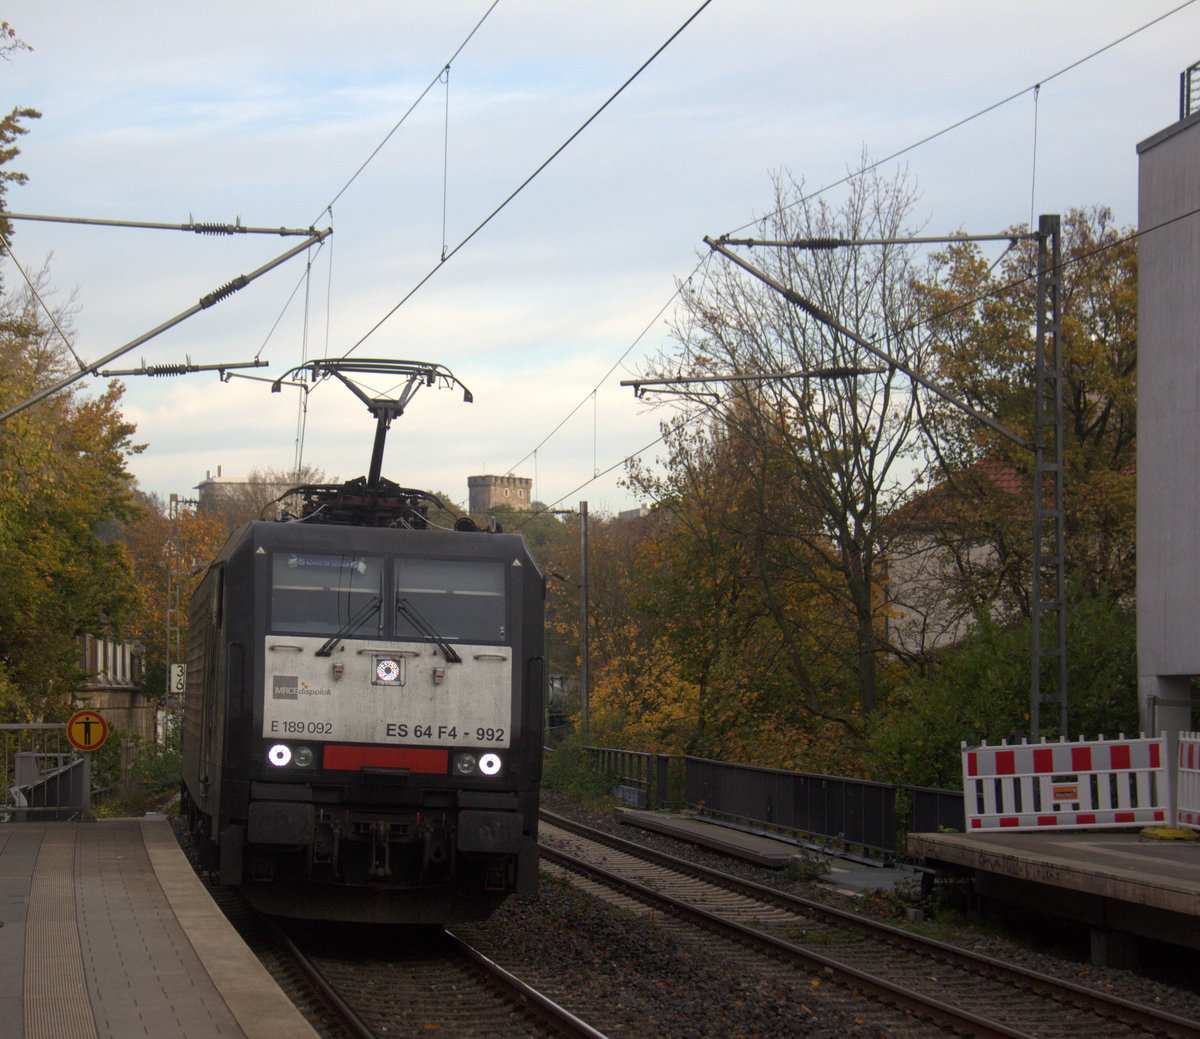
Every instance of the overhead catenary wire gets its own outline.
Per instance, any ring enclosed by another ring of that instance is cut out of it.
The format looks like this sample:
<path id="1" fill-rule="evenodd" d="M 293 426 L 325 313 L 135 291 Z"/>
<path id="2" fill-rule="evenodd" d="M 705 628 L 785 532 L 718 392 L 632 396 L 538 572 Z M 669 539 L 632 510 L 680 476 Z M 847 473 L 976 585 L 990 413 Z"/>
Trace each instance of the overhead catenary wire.
<path id="1" fill-rule="evenodd" d="M 1085 262 L 1103 253 L 1120 247 L 1137 238 L 1159 231 L 1184 220 L 1200 217 L 1200 205 L 1192 209 L 1131 233 L 1075 256 L 1063 260 L 1063 269 Z M 550 512 L 557 506 L 573 498 L 599 479 L 630 462 L 664 441 L 666 435 L 661 435 L 642 447 L 628 454 L 532 514 L 518 525 L 519 529 L 535 517 Z M 1012 280 L 988 292 L 977 295 L 899 330 L 900 334 L 913 330 L 920 325 L 926 325 L 953 315 L 958 312 L 978 305 L 987 299 L 1001 295 L 1032 279 L 1036 275 L 1028 274 Z M 709 412 L 700 412 L 684 420 L 688 424 L 702 420 Z M 733 398 L 731 395 L 718 399 L 714 407 Z M 576 412 L 589 397 L 585 397 L 572 413 Z"/>
<path id="2" fill-rule="evenodd" d="M 1034 175 L 1036 179 L 1036 101 L 1042 86 L 1053 81 L 1193 5 L 1197 0 L 1185 0 L 1169 10 L 1043 77 L 1030 86 L 1025 87 L 899 149 L 809 193 L 789 206 L 777 211 L 781 212 L 821 195 L 876 169 L 996 110 L 1033 91 L 1035 95 L 1035 164 Z M 512 472 L 556 435 L 594 393 L 594 389 L 589 391 L 537 446 L 506 471 Z M 646 327 L 600 380 L 605 381 L 644 337 L 650 326 Z M 760 217 L 742 224 L 720 236 L 719 240 L 724 241 L 744 230 L 759 225 L 764 218 Z M 652 324 L 669 308 L 680 293 L 678 287 L 656 315 Z M 577 491 L 587 487 L 595 479 L 584 482 Z M 689 277 L 693 277 L 701 265 L 696 266 Z M 618 465 L 638 456 L 630 455 Z M 1011 236 L 997 235 L 997 239 L 1006 239 Z"/>
<path id="3" fill-rule="evenodd" d="M 36 214 L 4 213 L 6 219 L 115 228 L 182 231 L 206 235 L 277 235 L 283 237 L 304 237 L 309 241 L 288 251 L 284 258 L 290 258 L 314 243 L 320 246 L 331 233 L 331 229 L 319 232 L 314 228 L 264 227 L 242 225 L 240 216 L 234 223 L 196 222 L 190 215 L 187 223 L 176 223 Z M 79 369 L 79 375 L 56 385 L 51 392 L 56 392 L 88 373 L 99 375 L 101 365 L 151 338 L 194 313 L 194 308 L 91 365 L 86 364 L 79 355 L 61 327 L 55 314 L 42 298 L 37 288 L 13 253 L 7 238 L 0 233 L 0 242 L 28 285 L 34 297 L 74 358 Z M 242 275 L 202 298 L 198 308 L 207 309 L 283 261 L 273 261 L 249 276 Z M 189 362 L 183 365 L 143 366 L 138 372 L 160 373 L 173 368 L 175 372 L 209 370 L 203 366 L 193 366 Z M 30 404 L 45 398 L 49 393 L 43 394 L 1 415 L 0 419 L 6 418 Z M 220 371 L 224 380 L 226 368 L 244 365 L 218 365 L 210 367 Z M 256 363 L 262 351 L 261 346 L 255 357 Z"/>
<path id="4" fill-rule="evenodd" d="M 440 270 L 442 266 L 470 242 L 581 135 L 693 22 L 713 1 L 705 1 L 561 144 L 471 231 L 455 246 L 443 255 L 439 263 L 429 270 L 412 288 L 341 356 L 347 357 L 379 329 Z"/>
<path id="5" fill-rule="evenodd" d="M 177 223 L 81 217 L 39 214 L 20 214 L 7 212 L 3 215 L 10 220 L 57 223 L 114 228 L 181 231 L 195 234 L 228 236 L 241 235 L 277 235 L 283 237 L 308 237 L 314 235 L 314 228 L 263 227 L 243 225 L 239 217 L 233 224 L 212 222 L 197 222 L 190 218 L 187 223 Z"/>
<path id="6" fill-rule="evenodd" d="M 632 351 L 652 329 L 696 273 L 708 264 L 711 253 L 702 258 L 687 280 L 679 285 L 674 292 L 621 355 L 610 367 L 591 390 L 571 410 L 534 448 L 505 471 L 512 472 L 532 456 L 536 458 L 537 452 L 576 415 L 589 399 L 593 398 L 596 392 L 625 360 Z"/>
<path id="7" fill-rule="evenodd" d="M 441 259 L 445 260 L 447 253 L 448 179 L 449 151 L 450 82 L 450 67 L 448 64 L 443 71 L 443 75 L 446 87 L 443 144 L 443 168 L 442 189 L 443 193 L 442 216 L 442 240 Z"/>
<path id="8" fill-rule="evenodd" d="M 298 244 L 248 274 L 239 275 L 229 282 L 201 298 L 199 302 L 99 359 L 80 372 L 57 381 L 0 414 L 0 422 L 73 384 L 90 372 L 98 372 L 102 366 L 173 327 L 202 310 L 206 309 L 227 298 L 264 274 L 333 234 L 331 228 L 313 234 L 310 240 Z"/>
<path id="9" fill-rule="evenodd" d="M 859 169 L 823 186 L 784 208 L 789 209 L 883 166 L 892 161 L 1008 104 L 1058 78 L 1194 4 L 1198 0 L 1185 0 L 1174 8 L 1062 67 L 1031 85 L 1018 90 L 995 102 L 873 162 L 868 163 Z M 757 218 L 731 230 L 727 235 L 731 235 L 760 223 L 762 218 Z"/>
<path id="10" fill-rule="evenodd" d="M 493 0 L 493 2 L 434 77 L 389 131 L 322 210 L 322 214 L 331 213 L 333 206 L 357 179 L 434 87 L 440 82 L 443 75 L 462 52 L 497 6 L 500 0 Z"/>
<path id="11" fill-rule="evenodd" d="M 1040 83 L 1034 86 L 1034 100 L 1033 132 L 1031 172 L 1030 209 L 1029 227 L 1033 228 L 1036 198 L 1037 167 L 1039 102 L 1041 85 Z"/>

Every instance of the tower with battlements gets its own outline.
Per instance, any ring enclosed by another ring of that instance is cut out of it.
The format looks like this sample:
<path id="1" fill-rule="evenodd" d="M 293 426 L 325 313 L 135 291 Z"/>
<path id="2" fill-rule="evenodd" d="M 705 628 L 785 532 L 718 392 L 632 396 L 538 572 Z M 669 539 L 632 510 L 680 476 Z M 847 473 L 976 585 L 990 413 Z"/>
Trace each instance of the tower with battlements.
<path id="1" fill-rule="evenodd" d="M 469 497 L 469 512 L 473 514 L 485 514 L 497 507 L 506 507 L 519 510 L 527 510 L 531 508 L 532 501 L 531 497 L 532 483 L 530 478 L 511 476 L 477 475 L 468 477 Z"/>

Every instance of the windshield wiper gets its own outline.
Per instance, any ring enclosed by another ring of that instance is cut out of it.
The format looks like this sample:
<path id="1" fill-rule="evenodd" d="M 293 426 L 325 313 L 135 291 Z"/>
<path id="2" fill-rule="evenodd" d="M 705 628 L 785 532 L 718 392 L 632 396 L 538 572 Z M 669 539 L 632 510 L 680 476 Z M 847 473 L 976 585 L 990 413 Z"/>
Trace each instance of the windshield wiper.
<path id="1" fill-rule="evenodd" d="M 370 600 L 315 652 L 315 656 L 324 657 L 330 656 L 338 644 L 346 637 L 354 632 L 373 614 L 380 610 L 382 602 L 382 596 L 373 596 Z"/>
<path id="2" fill-rule="evenodd" d="M 396 610 L 408 620 L 420 633 L 433 640 L 442 651 L 448 663 L 461 663 L 461 657 L 445 639 L 439 634 L 410 602 L 407 598 L 397 597 L 396 602 Z"/>

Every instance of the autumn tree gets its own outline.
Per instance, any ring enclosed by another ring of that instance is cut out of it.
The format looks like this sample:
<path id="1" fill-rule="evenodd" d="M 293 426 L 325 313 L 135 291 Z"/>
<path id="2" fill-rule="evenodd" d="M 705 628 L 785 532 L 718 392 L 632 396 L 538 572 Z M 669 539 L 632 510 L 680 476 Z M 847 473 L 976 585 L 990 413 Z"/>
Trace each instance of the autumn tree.
<path id="1" fill-rule="evenodd" d="M 28 720 L 56 717 L 70 707 L 70 694 L 79 685 L 79 637 L 84 634 L 121 637 L 135 613 L 138 597 L 123 544 L 113 538 L 114 524 L 131 518 L 135 512 L 128 458 L 141 449 L 132 443 L 133 428 L 120 414 L 121 387 L 115 382 L 94 397 L 64 390 L 0 422 L 0 588 L 0 673 L 8 683 L 2 710 L 7 717 Z M 0 412 L 59 380 L 69 368 L 58 332 L 42 323 L 32 294 L 20 294 L 0 302 Z"/>
<path id="2" fill-rule="evenodd" d="M 833 578 L 832 556 L 822 549 L 805 559 L 801 546 L 769 537 L 764 515 L 788 525 L 798 518 L 784 478 L 767 478 L 754 467 L 754 457 L 778 458 L 724 426 L 679 418 L 663 427 L 668 453 L 659 472 L 642 465 L 631 466 L 630 482 L 657 502 L 642 548 L 641 604 L 661 660 L 668 662 L 679 676 L 674 693 L 686 743 L 671 750 L 779 767 L 855 771 L 846 735 L 861 725 L 844 687 L 854 683 L 831 648 L 854 643 L 844 611 L 831 611 L 816 577 Z M 798 567 L 804 558 L 803 581 L 781 567 Z"/>
<path id="3" fill-rule="evenodd" d="M 134 429 L 120 414 L 121 387 L 112 383 L 94 397 L 64 390 L 0 422 L 0 595 L 0 709 L 5 717 L 23 720 L 59 717 L 70 707 L 71 694 L 80 682 L 79 637 L 85 634 L 120 636 L 135 609 L 137 597 L 124 547 L 111 536 L 116 524 L 134 514 L 128 458 L 140 449 L 131 442 Z M 70 369 L 63 335 L 70 329 L 65 313 L 52 322 L 42 313 L 31 286 L 0 298 L 0 411 L 5 411 L 58 381 Z M 0 207 L 10 186 L 25 183 L 26 176 L 9 165 L 19 152 L 15 142 L 27 130 L 22 121 L 38 117 L 36 110 L 17 107 L 0 122 Z M 8 24 L 0 22 L 0 55 L 24 47 Z M 11 241 L 12 225 L 0 216 L 5 243 Z"/>
<path id="4" fill-rule="evenodd" d="M 755 650 L 744 654 L 766 612 L 761 597 L 755 594 L 750 546 L 736 532 L 745 525 L 738 516 L 745 503 L 739 484 L 741 472 L 728 456 L 734 451 L 726 430 L 679 417 L 663 426 L 663 440 L 668 450 L 662 473 L 635 462 L 630 468 L 629 483 L 657 503 L 643 550 L 646 579 L 642 590 L 643 606 L 659 637 L 660 652 L 674 661 L 682 681 L 691 686 L 693 702 L 686 714 L 690 721 L 687 752 L 711 756 L 718 754 L 732 722 L 749 711 L 748 688 L 764 689 L 759 666 L 743 667 L 747 656 L 766 662 Z"/>
<path id="5" fill-rule="evenodd" d="M 144 656 L 143 691 L 155 700 L 166 691 L 166 676 L 169 597 L 176 596 L 181 609 L 180 623 L 186 631 L 187 607 L 192 592 L 229 533 L 229 527 L 218 518 L 197 513 L 193 506 L 172 508 L 157 495 L 146 495 L 139 492 L 137 496 L 140 507 L 138 514 L 122 527 L 122 538 L 131 561 L 139 594 L 139 609 L 129 633 L 143 644 Z"/>
<path id="6" fill-rule="evenodd" d="M 20 153 L 15 141 L 29 131 L 22 121 L 40 118 L 40 112 L 30 107 L 15 106 L 12 111 L 0 120 L 0 234 L 11 241 L 12 228 L 9 219 L 2 213 L 6 208 L 5 199 L 8 186 L 24 184 L 28 179 L 25 173 L 12 169 L 9 164 Z M 7 61 L 14 52 L 33 49 L 18 37 L 15 29 L 6 21 L 0 21 L 0 57 Z"/>
<path id="7" fill-rule="evenodd" d="M 803 184 L 777 177 L 773 210 L 757 224 L 756 237 L 773 241 L 875 239 L 891 243 L 859 248 L 755 249 L 753 263 L 788 291 L 833 316 L 849 336 L 730 263 L 714 263 L 699 284 L 682 288 L 683 313 L 675 328 L 675 349 L 649 368 L 648 377 L 727 379 L 680 391 L 691 417 L 706 416 L 712 430 L 738 445 L 722 462 L 739 471 L 746 507 L 724 521 L 723 536 L 739 540 L 748 555 L 742 579 L 752 581 L 773 625 L 796 697 L 816 716 L 857 730 L 856 714 L 877 708 L 879 664 L 885 653 L 883 613 L 884 516 L 907 494 L 922 464 L 914 385 L 896 367 L 883 365 L 857 341 L 863 339 L 915 369 L 922 368 L 921 341 L 910 332 L 915 322 L 911 251 L 895 241 L 907 234 L 916 191 L 902 172 L 889 181 L 871 172 L 851 179 L 844 201 L 836 206 L 804 193 Z M 819 629 L 810 627 L 813 615 L 824 619 Z"/>
<path id="8" fill-rule="evenodd" d="M 1061 305 L 1063 370 L 1065 519 L 1068 577 L 1078 593 L 1130 606 L 1135 587 L 1137 250 L 1132 230 L 1115 227 L 1107 207 L 1072 210 L 1062 219 Z M 936 254 L 917 285 L 923 308 L 929 316 L 933 359 L 940 380 L 960 398 L 1031 442 L 1033 438 L 1037 245 L 1027 237 L 1018 240 L 999 262 L 989 262 L 976 243 L 960 242 Z M 1031 557 L 1033 453 L 995 434 L 961 412 L 939 404 L 928 409 L 929 428 L 941 454 L 939 476 L 953 491 L 939 523 L 941 550 L 954 554 L 953 586 L 946 590 L 975 609 L 987 607 L 1028 616 Z M 974 550 L 980 543 L 991 547 L 985 554 Z"/>
<path id="9" fill-rule="evenodd" d="M 592 738 L 597 742 L 659 752 L 691 751 L 696 728 L 697 700 L 695 685 L 686 679 L 667 633 L 654 613 L 650 590 L 656 574 L 655 532 L 658 516 L 600 518 L 590 522 L 588 599 L 590 704 Z"/>

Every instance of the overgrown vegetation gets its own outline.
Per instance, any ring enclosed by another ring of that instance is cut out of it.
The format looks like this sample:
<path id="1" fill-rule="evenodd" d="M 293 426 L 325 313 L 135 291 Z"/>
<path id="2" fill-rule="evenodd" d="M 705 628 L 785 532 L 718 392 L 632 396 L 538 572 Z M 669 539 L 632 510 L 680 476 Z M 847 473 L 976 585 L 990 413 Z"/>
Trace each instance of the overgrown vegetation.
<path id="1" fill-rule="evenodd" d="M 178 734 L 162 745 L 122 731 L 117 730 L 112 732 L 104 745 L 92 755 L 93 815 L 103 818 L 138 816 L 152 810 L 162 810 L 179 788 L 181 758 Z M 128 774 L 122 774 L 123 758 Z"/>
<path id="2" fill-rule="evenodd" d="M 675 395 L 677 414 L 665 427 L 661 470 L 635 463 L 628 483 L 654 505 L 649 516 L 632 520 L 592 519 L 590 531 L 590 725 L 593 743 L 653 752 L 678 753 L 923 786 L 958 787 L 961 745 L 1029 735 L 1032 457 L 890 368 L 851 376 L 845 372 L 876 366 L 870 353 L 735 269 L 721 266 L 688 291 L 675 354 L 659 358 L 647 375 L 706 380 Z M 1137 732 L 1134 544 L 1136 311 L 1136 249 L 1100 207 L 1063 217 L 1063 329 L 1067 505 L 1069 738 Z M 807 258 L 792 251 L 757 250 L 753 261 L 782 283 L 1015 432 L 1029 439 L 1032 426 L 1036 245 L 1015 228 L 1016 246 L 994 260 L 973 243 L 955 243 L 919 267 L 904 251 L 868 258 L 862 250 Z M 774 211 L 759 230 L 775 240 L 856 236 L 871 228 L 902 233 L 913 194 L 903 175 L 854 186 L 841 209 L 805 199 L 801 186 L 778 177 Z M 578 625 L 578 591 L 561 582 L 550 597 L 550 624 L 562 634 Z M 578 541 L 547 541 L 544 563 L 557 574 L 577 570 Z M 579 663 L 569 636 L 554 644 L 550 669 L 573 672 Z M 1048 667 L 1040 677 L 1043 692 L 1053 692 L 1058 678 Z M 1057 720 L 1042 710 L 1042 732 L 1053 737 Z"/>
<path id="3" fill-rule="evenodd" d="M 545 755 L 542 781 L 544 786 L 580 801 L 594 802 L 610 797 L 617 778 L 596 768 L 589 760 L 581 738 L 578 733 L 573 733 Z"/>
<path id="4" fill-rule="evenodd" d="M 924 259 L 896 240 L 915 230 L 917 188 L 905 172 L 850 177 L 842 198 L 811 195 L 791 175 L 779 174 L 758 234 L 779 241 L 869 238 L 892 244 L 855 248 L 757 249 L 753 261 L 792 298 L 715 257 L 702 278 L 682 287 L 671 346 L 644 373 L 679 385 L 672 418 L 663 425 L 665 458 L 630 466 L 627 484 L 653 506 L 649 515 L 625 521 L 593 515 L 589 530 L 589 712 L 592 743 L 928 786 L 957 786 L 960 742 L 996 741 L 1029 728 L 1031 457 L 911 379 L 908 366 L 1028 440 L 1032 421 L 1035 244 L 1014 227 L 1014 246 L 997 257 L 964 239 Z M 90 399 L 66 388 L 0 424 L 0 717 L 10 721 L 63 720 L 81 683 L 79 637 L 138 638 L 145 652 L 145 694 L 155 701 L 165 687 L 167 571 L 183 576 L 180 599 L 236 521 L 257 517 L 286 483 L 323 480 L 323 473 L 257 473 L 222 516 L 205 516 L 138 494 L 127 465 L 140 448 L 121 412 L 122 387 L 115 382 Z M 1101 207 L 1064 216 L 1062 290 L 1065 373 L 1070 736 L 1135 731 L 1136 246 Z M 547 656 L 551 674 L 573 679 L 580 674 L 580 516 L 498 511 L 500 523 L 526 536 L 547 577 Z M 26 399 L 75 369 L 68 349 L 30 292 L 0 283 L 0 410 Z M 614 778 L 594 775 L 575 736 L 547 756 L 546 786 L 587 799 L 606 796 Z M 17 107 L 0 122 L 0 197 L 25 178 L 10 165 L 36 111 Z M 138 783 L 158 788 L 176 767 L 174 751 L 139 744 Z M 7 23 L 0 23 L 0 54 L 24 48 Z M 904 363 L 883 365 L 875 350 Z M 54 319 L 69 332 L 69 312 Z"/>

